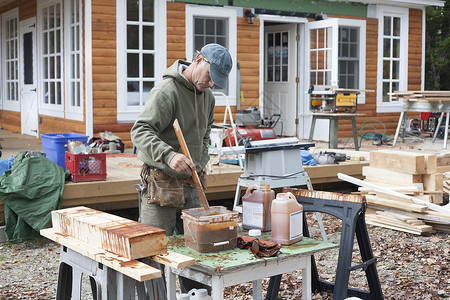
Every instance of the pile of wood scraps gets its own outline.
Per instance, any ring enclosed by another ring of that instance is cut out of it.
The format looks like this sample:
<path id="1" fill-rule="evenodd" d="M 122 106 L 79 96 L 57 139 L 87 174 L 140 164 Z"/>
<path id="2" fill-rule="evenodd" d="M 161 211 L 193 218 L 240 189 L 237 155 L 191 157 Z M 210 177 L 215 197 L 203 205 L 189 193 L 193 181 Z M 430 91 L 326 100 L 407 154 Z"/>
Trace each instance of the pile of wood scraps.
<path id="1" fill-rule="evenodd" d="M 450 102 L 450 91 L 403 91 L 401 92 L 397 92 L 391 93 L 394 99 L 397 99 L 405 101 L 422 102 Z"/>
<path id="2" fill-rule="evenodd" d="M 450 172 L 448 179 L 444 181 L 444 173 L 450 170 L 450 153 L 415 152 L 404 150 L 380 150 L 370 152 L 370 165 L 363 168 L 364 181 L 346 180 L 361 186 L 360 193 L 365 196 L 370 209 L 366 212 L 366 223 L 416 234 L 427 234 L 434 230 L 445 231 L 450 231 L 450 207 L 445 205 L 448 200 L 448 193 L 450 186 Z M 444 192 L 444 185 L 447 186 L 447 192 Z"/>

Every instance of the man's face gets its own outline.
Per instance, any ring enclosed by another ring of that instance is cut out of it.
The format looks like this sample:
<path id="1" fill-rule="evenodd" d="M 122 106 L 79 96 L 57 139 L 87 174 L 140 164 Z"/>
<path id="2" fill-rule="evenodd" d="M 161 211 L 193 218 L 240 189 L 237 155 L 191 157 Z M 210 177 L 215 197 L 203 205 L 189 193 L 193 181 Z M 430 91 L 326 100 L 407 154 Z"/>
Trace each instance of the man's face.
<path id="1" fill-rule="evenodd" d="M 196 65 L 194 70 L 192 74 L 192 80 L 197 90 L 202 91 L 206 90 L 207 88 L 214 87 L 215 85 L 210 76 L 210 64 L 205 60 L 201 57 L 200 57 L 196 59 L 195 63 Z"/>

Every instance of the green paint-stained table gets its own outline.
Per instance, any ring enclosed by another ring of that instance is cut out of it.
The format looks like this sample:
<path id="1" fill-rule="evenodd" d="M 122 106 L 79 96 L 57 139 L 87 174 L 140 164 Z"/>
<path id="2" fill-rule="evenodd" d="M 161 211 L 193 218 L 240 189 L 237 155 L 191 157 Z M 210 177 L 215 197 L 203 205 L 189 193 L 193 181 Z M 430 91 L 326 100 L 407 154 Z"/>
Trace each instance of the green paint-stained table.
<path id="1" fill-rule="evenodd" d="M 282 246 L 281 253 L 276 257 L 260 259 L 256 258 L 249 250 L 234 249 L 210 253 L 200 253 L 185 246 L 183 235 L 168 237 L 167 249 L 172 251 L 195 258 L 197 264 L 181 269 L 176 269 L 170 268 L 166 274 L 167 278 L 167 283 L 168 299 L 175 299 L 175 279 L 175 275 L 180 275 L 203 283 L 212 287 L 212 296 L 214 300 L 223 299 L 223 291 L 225 287 L 252 281 L 253 287 L 253 299 L 262 299 L 262 288 L 261 279 L 267 277 L 294 271 L 295 270 L 302 270 L 302 299 L 311 299 L 312 292 L 311 287 L 311 255 L 318 252 L 338 247 L 339 245 L 304 237 L 302 241 L 289 246 Z M 264 233 L 261 239 L 270 240 L 270 233 Z"/>

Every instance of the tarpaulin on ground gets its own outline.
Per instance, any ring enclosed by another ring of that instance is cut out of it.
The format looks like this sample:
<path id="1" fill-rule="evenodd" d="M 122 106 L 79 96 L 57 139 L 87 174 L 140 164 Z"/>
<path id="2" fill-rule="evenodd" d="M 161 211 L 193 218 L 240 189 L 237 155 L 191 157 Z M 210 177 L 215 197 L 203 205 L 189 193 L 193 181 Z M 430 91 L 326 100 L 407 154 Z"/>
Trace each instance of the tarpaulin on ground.
<path id="1" fill-rule="evenodd" d="M 65 172 L 61 167 L 41 155 L 36 156 L 26 157 L 26 152 L 22 152 L 17 155 L 11 168 L 0 176 L 0 199 L 4 202 L 5 214 L 5 233 L 8 241 L 15 242 L 21 242 L 28 239 L 35 239 L 40 237 L 39 230 L 51 227 L 51 211 L 60 208 L 63 194 L 65 179 Z"/>

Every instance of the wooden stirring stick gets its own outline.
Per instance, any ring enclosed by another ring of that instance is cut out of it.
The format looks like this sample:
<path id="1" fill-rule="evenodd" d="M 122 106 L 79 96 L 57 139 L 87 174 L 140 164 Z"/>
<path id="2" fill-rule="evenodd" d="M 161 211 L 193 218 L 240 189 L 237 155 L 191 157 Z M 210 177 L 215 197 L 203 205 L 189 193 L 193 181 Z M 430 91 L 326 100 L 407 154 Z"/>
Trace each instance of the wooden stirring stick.
<path id="1" fill-rule="evenodd" d="M 188 148 L 185 141 L 181 128 L 177 119 L 174 120 L 173 126 L 177 137 L 181 147 L 184 155 L 190 160 L 192 161 L 192 157 L 191 156 Z M 196 170 L 192 170 L 192 175 L 195 185 L 200 197 L 202 203 L 205 210 L 209 210 L 209 205 L 205 194 L 197 173 Z"/>

